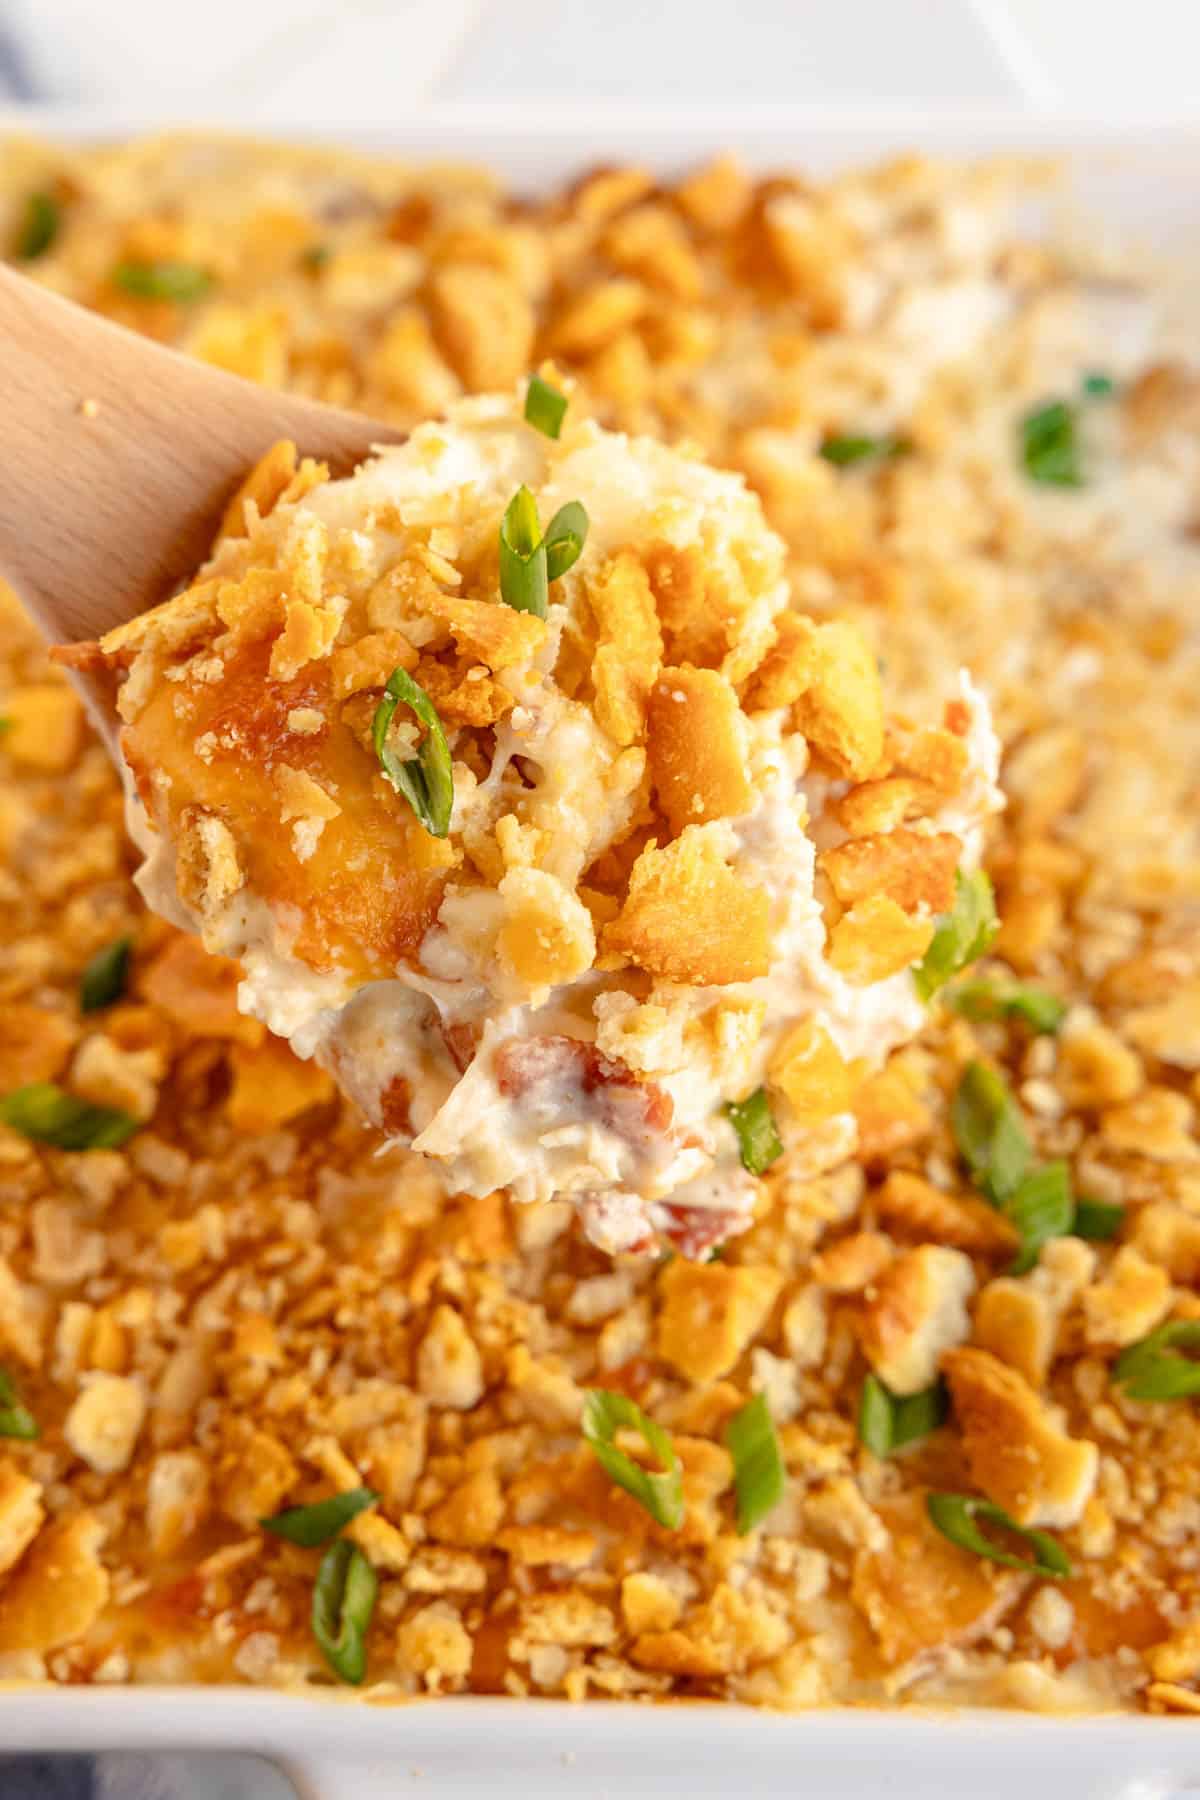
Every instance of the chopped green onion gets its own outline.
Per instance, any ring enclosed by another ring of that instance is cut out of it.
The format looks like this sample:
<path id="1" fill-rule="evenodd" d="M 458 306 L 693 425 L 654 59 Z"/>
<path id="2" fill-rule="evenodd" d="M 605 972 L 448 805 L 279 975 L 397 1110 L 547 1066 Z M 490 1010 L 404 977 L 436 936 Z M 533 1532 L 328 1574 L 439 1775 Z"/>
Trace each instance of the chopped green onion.
<path id="1" fill-rule="evenodd" d="M 49 250 L 58 236 L 61 226 L 61 209 L 53 196 L 45 192 L 34 192 L 28 196 L 14 247 L 15 259 L 22 261 L 34 261 Z"/>
<path id="2" fill-rule="evenodd" d="M 69 1151 L 120 1147 L 138 1128 L 139 1122 L 123 1110 L 90 1104 L 69 1094 L 53 1083 L 37 1082 L 20 1088 L 0 1097 L 0 1122 L 30 1139 Z"/>
<path id="3" fill-rule="evenodd" d="M 861 1442 L 880 1459 L 888 1457 L 893 1445 L 893 1414 L 894 1400 L 882 1382 L 874 1374 L 869 1374 L 863 1384 L 858 1417 L 858 1434 Z"/>
<path id="4" fill-rule="evenodd" d="M 818 447 L 820 456 L 835 466 L 848 467 L 873 458 L 891 458 L 910 449 L 907 440 L 895 435 L 872 436 L 847 434 L 827 436 Z"/>
<path id="5" fill-rule="evenodd" d="M 963 1073 L 952 1103 L 951 1122 L 958 1148 L 974 1179 L 994 1205 L 1004 1207 L 1026 1178 L 1033 1153 L 1019 1110 L 1004 1080 L 995 1070 L 980 1062 L 971 1062 Z"/>
<path id="6" fill-rule="evenodd" d="M 306 248 L 301 254 L 301 265 L 310 272 L 317 272 L 329 262 L 333 253 L 329 245 L 321 243 L 317 243 Z"/>
<path id="7" fill-rule="evenodd" d="M 1037 1264 L 1043 1245 L 1052 1239 L 1072 1234 L 1075 1208 L 1067 1164 L 1060 1160 L 1045 1164 L 1027 1176 L 1005 1204 L 1004 1211 L 1018 1230 L 1021 1240 L 1020 1249 L 1009 1270 L 1012 1275 L 1025 1274 Z"/>
<path id="8" fill-rule="evenodd" d="M 107 1007 L 120 998 L 125 990 L 133 939 L 126 936 L 118 939 L 95 954 L 86 965 L 81 976 L 80 991 L 81 1010 L 86 1013 Z"/>
<path id="9" fill-rule="evenodd" d="M 311 1548 L 326 1543 L 362 1512 L 376 1503 L 380 1496 L 370 1488 L 361 1486 L 334 1495 L 314 1504 L 290 1508 L 259 1520 L 260 1525 L 270 1533 L 298 1545 Z"/>
<path id="10" fill-rule="evenodd" d="M 403 669 L 397 666 L 385 686 L 385 696 L 374 713 L 371 739 L 382 771 L 395 790 L 407 800 L 424 828 L 435 837 L 443 838 L 448 835 L 454 795 L 450 752 L 439 715 L 425 692 Z M 415 758 L 404 760 L 388 746 L 387 735 L 399 702 L 407 704 L 427 731 Z"/>
<path id="11" fill-rule="evenodd" d="M 786 1486 L 786 1474 L 778 1438 L 766 1399 L 757 1393 L 729 1420 L 726 1430 L 726 1443 L 733 1459 L 738 1535 L 746 1535 L 772 1510 L 782 1497 Z"/>
<path id="12" fill-rule="evenodd" d="M 1115 391 L 1115 381 L 1109 376 L 1101 372 L 1088 372 L 1082 377 L 1082 389 L 1085 395 L 1094 398 L 1103 398 L 1111 396 Z"/>
<path id="13" fill-rule="evenodd" d="M 546 618 L 548 609 L 547 553 L 541 537 L 536 503 L 528 488 L 522 484 L 503 515 L 499 535 L 499 571 L 502 600 L 512 608 Z"/>
<path id="14" fill-rule="evenodd" d="M 1068 1557 L 1056 1540 L 1046 1532 L 1023 1528 L 998 1506 L 978 1497 L 945 1493 L 929 1493 L 926 1498 L 928 1516 L 938 1531 L 957 1546 L 998 1564 L 1048 1578 L 1069 1578 L 1073 1571 Z M 980 1529 L 977 1520 L 1002 1528 L 1027 1543 L 1033 1553 L 1031 1558 L 1025 1558 L 992 1543 Z"/>
<path id="15" fill-rule="evenodd" d="M 1020 421 L 1021 456 L 1024 468 L 1030 478 L 1040 483 L 1059 486 L 1078 487 L 1083 485 L 1074 408 L 1065 402 L 1055 401 L 1026 413 Z"/>
<path id="16" fill-rule="evenodd" d="M 32 1414 L 19 1400 L 15 1386 L 7 1372 L 0 1367 L 0 1438 L 32 1441 L 39 1437 L 39 1428 Z"/>
<path id="17" fill-rule="evenodd" d="M 938 1381 L 928 1388 L 909 1396 L 895 1396 L 873 1372 L 867 1376 L 863 1386 L 858 1419 L 858 1434 L 865 1446 L 882 1460 L 897 1450 L 928 1435 L 943 1424 L 948 1412 L 948 1397 L 945 1383 Z"/>
<path id="18" fill-rule="evenodd" d="M 536 374 L 530 378 L 527 388 L 524 411 L 525 420 L 535 428 L 551 439 L 558 439 L 568 405 L 567 397 Z"/>
<path id="19" fill-rule="evenodd" d="M 1170 1321 L 1123 1351 L 1115 1366 L 1114 1379 L 1124 1386 L 1128 1397 L 1137 1400 L 1168 1400 L 1200 1394 L 1200 1362 L 1180 1352 L 1187 1350 L 1200 1350 L 1200 1320 Z"/>
<path id="20" fill-rule="evenodd" d="M 1067 1003 L 1047 990 L 1022 985 L 1004 998 L 1005 1010 L 1008 1016 L 1020 1019 L 1037 1035 L 1053 1035 L 1058 1031 L 1068 1011 Z"/>
<path id="21" fill-rule="evenodd" d="M 112 273 L 113 283 L 132 296 L 143 299 L 184 303 L 196 300 L 203 296 L 213 283 L 209 272 L 195 265 L 179 261 L 145 261 L 127 260 L 117 264 Z"/>
<path id="22" fill-rule="evenodd" d="M 10 716 L 4 715 L 0 715 L 0 736 L 12 729 L 13 721 Z"/>
<path id="23" fill-rule="evenodd" d="M 738 1139 L 742 1164 L 749 1173 L 760 1175 L 783 1154 L 783 1147 L 765 1090 L 761 1086 L 744 1101 L 727 1105 L 726 1113 Z"/>
<path id="24" fill-rule="evenodd" d="M 1124 1222 L 1125 1210 L 1121 1205 L 1106 1203 L 1081 1196 L 1076 1202 L 1075 1213 L 1071 1228 L 1071 1235 L 1094 1241 L 1108 1241 L 1118 1234 Z"/>
<path id="25" fill-rule="evenodd" d="M 1059 1160 L 1034 1168 L 1032 1147 L 1019 1108 L 1001 1074 L 984 1063 L 972 1062 L 964 1072 L 952 1102 L 951 1121 L 958 1148 L 975 1182 L 990 1201 L 1010 1219 L 1020 1235 L 1020 1248 L 1009 1272 L 1017 1276 L 1035 1267 L 1044 1243 L 1073 1231 L 1076 1212 L 1067 1164 Z"/>
<path id="26" fill-rule="evenodd" d="M 681 1463 L 669 1433 L 648 1417 L 635 1402 L 622 1393 L 603 1389 L 592 1389 L 585 1392 L 582 1433 L 610 1479 L 639 1502 L 657 1523 L 674 1531 L 682 1523 L 684 1508 Z M 648 1471 L 615 1445 L 616 1433 L 623 1427 L 637 1431 L 663 1467 L 659 1472 Z"/>
<path id="27" fill-rule="evenodd" d="M 946 995 L 947 1004 L 963 1016 L 974 1021 L 1019 1018 L 1036 1034 L 1052 1034 L 1057 1032 L 1068 1010 L 1066 1003 L 1047 990 L 1024 984 L 1007 985 L 982 979 L 960 983 Z"/>
<path id="28" fill-rule="evenodd" d="M 944 1423 L 949 1411 L 949 1397 L 945 1384 L 939 1380 L 926 1389 L 894 1401 L 893 1424 L 893 1448 L 900 1449 L 930 1434 Z"/>
<path id="29" fill-rule="evenodd" d="M 366 1668 L 366 1637 L 379 1589 L 376 1573 L 359 1547 L 342 1537 L 332 1544 L 321 1560 L 313 1593 L 311 1620 L 313 1634 L 329 1665 L 343 1681 L 356 1686 L 362 1682 Z"/>
<path id="30" fill-rule="evenodd" d="M 577 561 L 585 545 L 589 526 L 588 514 L 580 501 L 565 503 L 553 516 L 546 531 L 544 540 L 548 581 L 553 582 L 561 578 Z"/>
<path id="31" fill-rule="evenodd" d="M 586 541 L 590 520 L 581 502 L 568 502 L 556 512 L 542 538 L 536 502 L 527 487 L 520 487 L 503 515 L 499 533 L 499 574 L 502 600 L 516 610 L 530 612 L 541 618 L 547 617 L 549 583 L 562 577 L 578 560 Z"/>
<path id="32" fill-rule="evenodd" d="M 998 928 L 992 885 L 986 873 L 981 869 L 966 877 L 958 869 L 955 874 L 955 898 L 952 910 L 939 918 L 932 938 L 920 963 L 914 966 L 913 977 L 920 998 L 926 1002 L 953 976 L 983 955 L 991 943 Z"/>

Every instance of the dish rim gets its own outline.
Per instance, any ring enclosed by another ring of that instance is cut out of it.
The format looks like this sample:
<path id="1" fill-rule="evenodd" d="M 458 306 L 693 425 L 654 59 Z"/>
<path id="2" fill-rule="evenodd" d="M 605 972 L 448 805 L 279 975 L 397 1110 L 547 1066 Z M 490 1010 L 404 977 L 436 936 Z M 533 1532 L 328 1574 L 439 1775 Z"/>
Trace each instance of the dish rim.
<path id="1" fill-rule="evenodd" d="M 354 1693 L 213 1685 L 80 1687 L 0 1682 L 0 1745 L 4 1752 L 227 1749 L 306 1759 L 295 1775 L 306 1793 L 330 1794 L 342 1773 L 355 1800 L 395 1793 L 397 1769 L 360 1760 L 401 1751 L 438 1779 L 439 1800 L 475 1794 L 482 1758 L 504 1753 L 507 1780 L 518 1774 L 529 1783 L 526 1800 L 561 1792 L 564 1759 L 595 1764 L 598 1796 L 619 1780 L 632 1798 L 657 1776 L 669 1786 L 685 1753 L 693 1796 L 717 1795 L 745 1773 L 746 1727 L 755 1730 L 754 1789 L 764 1797 L 794 1793 L 796 1748 L 803 1745 L 823 1795 L 862 1798 L 886 1766 L 890 1800 L 944 1793 L 950 1780 L 969 1777 L 976 1800 L 1010 1800 L 1013 1777 L 1055 1785 L 1061 1800 L 1086 1795 L 1158 1800 L 1180 1783 L 1200 1795 L 1200 1732 L 1181 1716 L 1088 1712 L 1050 1715 L 1002 1709 L 832 1706 L 785 1714 L 724 1702 L 586 1703 L 471 1695 L 377 1702 Z M 504 179 L 524 180 L 541 164 L 544 181 L 610 157 L 631 160 L 631 144 L 657 169 L 733 147 L 753 167 L 784 160 L 821 168 L 913 149 L 933 155 L 1043 154 L 1068 161 L 1109 157 L 1179 162 L 1178 179 L 1200 225 L 1200 122 L 1193 117 L 960 106 L 930 112 L 914 107 L 685 106 L 668 110 L 613 103 L 567 106 L 458 102 L 423 105 L 401 120 L 248 116 L 244 107 L 179 117 L 170 107 L 0 105 L 0 139 L 44 137 L 78 145 L 163 133 L 213 135 L 452 163 L 488 161 Z"/>

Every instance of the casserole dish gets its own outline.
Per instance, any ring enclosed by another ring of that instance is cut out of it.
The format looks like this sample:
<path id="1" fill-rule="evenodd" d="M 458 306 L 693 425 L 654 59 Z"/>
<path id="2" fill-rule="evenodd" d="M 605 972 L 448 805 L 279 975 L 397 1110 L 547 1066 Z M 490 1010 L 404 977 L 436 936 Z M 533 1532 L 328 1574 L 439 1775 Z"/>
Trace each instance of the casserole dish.
<path id="1" fill-rule="evenodd" d="M 448 1794 L 475 1789 L 484 1756 L 503 1756 L 505 1769 L 531 1785 L 569 1782 L 582 1794 L 601 1793 L 613 1782 L 653 1792 L 686 1757 L 691 1787 L 724 1792 L 753 1754 L 759 1792 L 789 1792 L 803 1766 L 806 1780 L 832 1793 L 869 1791 L 886 1779 L 905 1793 L 935 1792 L 965 1778 L 980 1793 L 1008 1791 L 1025 1770 L 1053 1771 L 1068 1793 L 1164 1792 L 1190 1777 L 1184 1721 L 1084 1721 L 1063 1725 L 1042 1720 L 841 1713 L 782 1719 L 705 1709 L 593 1709 L 585 1713 L 537 1705 L 516 1709 L 486 1701 L 445 1702 L 440 1709 L 364 1709 L 263 1694 L 137 1690 L 120 1693 L 23 1693 L 0 1697 L 0 1737 L 13 1744 L 227 1744 L 312 1757 L 305 1777 L 314 1792 L 371 1793 L 373 1783 L 434 1776 Z M 1159 245 L 1187 235 L 1196 204 L 1187 176 L 1196 148 L 1185 137 L 1147 139 L 1134 123 L 1109 129 L 1058 124 L 1053 129 L 1001 121 L 828 120 L 684 119 L 670 125 L 628 117 L 518 127 L 474 111 L 407 122 L 403 129 L 346 133 L 346 140 L 397 154 L 483 162 L 527 190 L 562 179 L 573 169 L 638 153 L 662 168 L 685 164 L 718 145 L 732 145 L 756 166 L 798 164 L 826 170 L 916 142 L 932 153 L 1044 150 L 1069 157 L 1084 209 Z M 130 135 L 150 122 L 80 118 L 73 125 L 22 117 L 20 128 L 86 137 Z"/>

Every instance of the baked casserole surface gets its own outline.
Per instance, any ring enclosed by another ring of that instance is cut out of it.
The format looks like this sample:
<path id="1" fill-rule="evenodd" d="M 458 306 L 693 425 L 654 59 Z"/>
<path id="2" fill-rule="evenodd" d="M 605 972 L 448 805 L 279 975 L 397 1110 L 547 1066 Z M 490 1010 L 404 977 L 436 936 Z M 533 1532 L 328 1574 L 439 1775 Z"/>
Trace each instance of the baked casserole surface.
<path id="1" fill-rule="evenodd" d="M 938 719 L 962 665 L 989 699 L 1002 742 L 1005 809 L 989 824 L 985 855 L 1001 923 L 983 961 L 931 999 L 922 1035 L 847 1088 L 858 1143 L 831 1166 L 785 1155 L 754 1180 L 752 1224 L 714 1256 L 603 1253 L 565 1201 L 443 1194 L 407 1150 L 386 1146 L 330 1078 L 237 1008 L 238 967 L 147 911 L 134 887 L 118 777 L 12 595 L 0 593 L 0 1097 L 43 1083 L 131 1129 L 72 1149 L 8 1110 L 0 1148 L 0 1674 L 10 1681 L 314 1683 L 335 1679 L 310 1626 L 318 1552 L 260 1521 L 365 1486 L 377 1497 L 344 1526 L 374 1577 L 364 1692 L 379 1698 L 471 1692 L 580 1698 L 717 1698 L 776 1707 L 905 1702 L 1200 1712 L 1200 1379 L 1186 1353 L 1200 1338 L 1200 650 L 1200 384 L 1164 278 L 1098 249 L 1025 236 L 1015 214 L 1048 174 L 1035 164 L 956 166 L 908 158 L 818 184 L 797 173 L 756 180 L 724 158 L 664 186 L 638 167 L 603 169 L 536 200 L 506 193 L 489 174 L 198 136 L 82 152 L 11 142 L 0 159 L 0 235 L 25 272 L 113 318 L 231 371 L 414 427 L 474 394 L 512 391 L 539 367 L 569 387 L 572 416 L 683 448 L 744 477 L 782 541 L 795 616 L 863 633 L 905 715 Z M 928 826 L 957 738 L 894 729 L 842 804 L 855 866 L 822 890 L 829 927 L 895 878 L 896 845 Z M 655 1454 L 620 1437 L 632 1478 L 614 1482 L 582 1426 L 595 1391 L 626 1396 L 657 1429 L 682 1493 L 668 1523 L 633 1490 Z M 747 1525 L 736 1429 L 759 1394 L 784 1476 L 773 1504 Z M 853 713 L 857 688 L 834 681 L 810 742 Z M 999 1122 L 1019 1141 L 1018 1177 L 1000 1181 Z"/>

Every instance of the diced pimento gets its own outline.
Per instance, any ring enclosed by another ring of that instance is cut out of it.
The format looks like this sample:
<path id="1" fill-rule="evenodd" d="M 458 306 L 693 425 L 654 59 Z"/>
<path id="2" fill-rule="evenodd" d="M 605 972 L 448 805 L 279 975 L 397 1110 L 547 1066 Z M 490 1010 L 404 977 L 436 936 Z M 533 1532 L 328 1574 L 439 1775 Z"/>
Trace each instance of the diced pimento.
<path id="1" fill-rule="evenodd" d="M 494 1056 L 498 1091 L 519 1103 L 524 1111 L 547 1126 L 577 1117 L 583 1104 L 605 1125 L 632 1143 L 645 1143 L 666 1133 L 673 1121 L 673 1100 L 656 1085 L 638 1078 L 623 1064 L 598 1052 L 594 1046 L 565 1036 L 510 1039 Z"/>
<path id="2" fill-rule="evenodd" d="M 730 1238 L 749 1228 L 751 1217 L 745 1210 L 730 1207 L 725 1209 L 665 1204 L 662 1209 L 663 1219 L 660 1229 L 662 1237 L 680 1254 L 692 1260 L 703 1260 Z"/>

